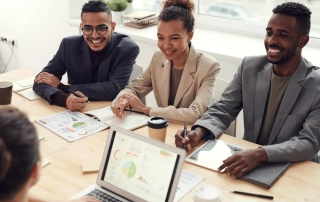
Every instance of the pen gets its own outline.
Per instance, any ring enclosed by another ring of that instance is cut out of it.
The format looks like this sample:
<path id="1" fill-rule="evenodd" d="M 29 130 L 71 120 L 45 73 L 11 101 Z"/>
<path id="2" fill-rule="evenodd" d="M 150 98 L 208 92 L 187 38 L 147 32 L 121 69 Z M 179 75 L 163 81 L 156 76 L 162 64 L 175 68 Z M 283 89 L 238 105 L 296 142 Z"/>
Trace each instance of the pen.
<path id="1" fill-rule="evenodd" d="M 236 191 L 230 191 L 237 194 L 239 194 L 251 196 L 253 196 L 261 198 L 269 199 L 273 200 L 274 197 L 272 196 L 267 195 L 255 194 L 246 192 Z"/>
<path id="2" fill-rule="evenodd" d="M 68 92 L 74 95 L 79 98 L 85 98 L 81 96 L 76 93 L 71 91 L 72 90 L 68 90 Z M 90 101 L 88 100 L 85 102 L 90 103 Z"/>
<path id="3" fill-rule="evenodd" d="M 183 138 L 186 138 L 187 128 L 187 121 L 186 123 L 185 121 L 184 126 Z M 186 144 L 184 142 L 183 146 L 184 150 L 186 148 Z"/>
<path id="4" fill-rule="evenodd" d="M 134 112 L 135 113 L 144 114 L 144 112 L 132 109 L 128 108 L 124 108 L 124 111 Z M 120 109 L 120 108 L 119 107 L 119 109 Z"/>

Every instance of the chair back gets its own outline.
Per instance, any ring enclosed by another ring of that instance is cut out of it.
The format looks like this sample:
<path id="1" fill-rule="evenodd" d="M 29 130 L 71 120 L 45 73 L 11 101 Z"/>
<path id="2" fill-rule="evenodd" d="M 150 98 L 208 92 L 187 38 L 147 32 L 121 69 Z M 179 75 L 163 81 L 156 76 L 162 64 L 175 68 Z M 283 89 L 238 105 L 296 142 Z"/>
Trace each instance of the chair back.
<path id="1" fill-rule="evenodd" d="M 134 79 L 138 77 L 143 71 L 143 68 L 140 66 L 136 64 L 133 65 L 133 70 L 130 77 L 129 82 L 129 83 Z"/>
<path id="2" fill-rule="evenodd" d="M 222 95 L 224 91 L 227 87 L 229 83 L 228 81 L 218 78 L 217 77 L 216 81 L 214 97 L 214 99 L 216 102 L 220 100 Z M 233 121 L 232 121 L 228 128 L 224 131 L 224 133 L 232 136 L 236 137 L 236 119 Z"/>
<path id="3" fill-rule="evenodd" d="M 143 68 L 140 66 L 136 64 L 133 65 L 133 70 L 129 79 L 129 83 L 136 78 L 143 72 Z M 146 105 L 146 101 L 144 96 L 143 98 L 140 99 L 143 104 Z"/>

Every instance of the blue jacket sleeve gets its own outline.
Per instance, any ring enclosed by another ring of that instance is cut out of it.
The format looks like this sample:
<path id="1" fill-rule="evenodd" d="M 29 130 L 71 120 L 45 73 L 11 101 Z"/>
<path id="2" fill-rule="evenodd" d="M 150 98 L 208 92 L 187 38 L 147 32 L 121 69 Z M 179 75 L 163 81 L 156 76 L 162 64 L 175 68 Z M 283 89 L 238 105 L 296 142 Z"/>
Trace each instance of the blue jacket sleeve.
<path id="1" fill-rule="evenodd" d="M 53 74 L 60 80 L 67 70 L 63 61 L 64 57 L 64 45 L 63 41 L 62 41 L 58 50 L 51 61 L 48 64 L 42 71 L 43 72 L 47 72 Z M 35 82 L 33 86 L 33 89 L 35 93 L 42 97 L 46 100 L 51 104 L 52 104 L 50 97 L 57 92 L 62 90 L 58 89 L 47 84 L 40 84 Z"/>

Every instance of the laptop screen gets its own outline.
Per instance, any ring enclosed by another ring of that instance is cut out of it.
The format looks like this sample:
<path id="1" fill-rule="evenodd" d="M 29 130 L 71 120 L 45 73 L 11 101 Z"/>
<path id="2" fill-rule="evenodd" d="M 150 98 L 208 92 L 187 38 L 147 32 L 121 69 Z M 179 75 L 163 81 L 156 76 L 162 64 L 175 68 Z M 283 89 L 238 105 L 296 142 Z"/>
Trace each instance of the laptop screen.
<path id="1" fill-rule="evenodd" d="M 179 160 L 179 156 L 178 154 L 138 139 L 114 131 L 108 153 L 106 157 L 106 164 L 105 164 L 101 179 L 102 180 L 132 194 L 147 201 L 160 202 L 167 201 L 171 191 L 176 191 L 171 189 L 177 165 Z"/>

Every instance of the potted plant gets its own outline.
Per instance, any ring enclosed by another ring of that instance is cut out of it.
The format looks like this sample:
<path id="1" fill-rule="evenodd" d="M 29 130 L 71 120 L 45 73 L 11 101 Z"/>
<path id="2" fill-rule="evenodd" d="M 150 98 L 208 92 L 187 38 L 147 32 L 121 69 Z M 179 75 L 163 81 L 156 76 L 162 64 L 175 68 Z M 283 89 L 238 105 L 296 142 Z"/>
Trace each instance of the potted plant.
<path id="1" fill-rule="evenodd" d="M 132 13 L 133 9 L 132 4 L 133 0 L 127 0 L 128 4 L 127 8 L 125 10 L 125 14 L 129 14 Z"/>
<path id="2" fill-rule="evenodd" d="M 112 12 L 112 15 L 113 21 L 117 23 L 117 24 L 121 24 L 122 22 L 122 17 L 124 14 L 124 12 L 128 5 L 128 0 L 107 0 L 109 1 L 105 1 L 105 2 L 108 6 Z"/>

